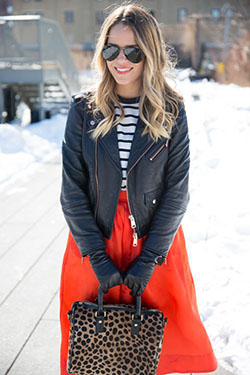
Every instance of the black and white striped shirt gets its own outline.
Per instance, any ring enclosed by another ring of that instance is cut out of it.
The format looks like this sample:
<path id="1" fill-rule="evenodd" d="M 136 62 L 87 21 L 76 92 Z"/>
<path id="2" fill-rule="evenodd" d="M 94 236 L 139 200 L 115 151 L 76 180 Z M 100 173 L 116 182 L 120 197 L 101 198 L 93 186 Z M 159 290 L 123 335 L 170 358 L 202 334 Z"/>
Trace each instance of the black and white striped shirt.
<path id="1" fill-rule="evenodd" d="M 123 107 L 125 113 L 125 117 L 117 126 L 117 132 L 118 146 L 121 164 L 122 174 L 122 181 L 121 190 L 127 190 L 126 180 L 127 172 L 127 168 L 129 156 L 138 119 L 139 115 L 139 97 L 131 98 L 124 98 L 118 95 L 119 102 Z M 115 120 L 121 113 L 121 112 L 118 106 L 115 106 Z"/>

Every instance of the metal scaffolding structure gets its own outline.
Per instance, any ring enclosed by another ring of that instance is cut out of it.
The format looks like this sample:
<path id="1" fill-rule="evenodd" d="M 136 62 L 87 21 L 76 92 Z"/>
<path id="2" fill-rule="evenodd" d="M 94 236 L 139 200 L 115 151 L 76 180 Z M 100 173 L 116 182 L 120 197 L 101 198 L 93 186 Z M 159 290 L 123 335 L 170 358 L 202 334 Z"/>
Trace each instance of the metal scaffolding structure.
<path id="1" fill-rule="evenodd" d="M 46 111 L 64 106 L 67 106 L 72 94 L 80 89 L 78 78 L 78 73 L 64 39 L 63 35 L 57 22 L 38 16 L 6 16 L 0 17 L 0 117 L 1 122 L 13 120 L 15 104 L 11 102 L 16 100 L 25 102 L 36 115 L 37 120 L 45 119 Z"/>

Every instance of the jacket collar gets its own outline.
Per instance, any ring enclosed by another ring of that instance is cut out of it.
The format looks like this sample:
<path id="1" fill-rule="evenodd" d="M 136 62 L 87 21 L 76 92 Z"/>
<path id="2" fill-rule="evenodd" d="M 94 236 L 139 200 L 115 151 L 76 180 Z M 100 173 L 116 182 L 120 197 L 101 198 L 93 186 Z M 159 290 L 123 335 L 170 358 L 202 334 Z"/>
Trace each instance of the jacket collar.
<path id="1" fill-rule="evenodd" d="M 145 127 L 145 124 L 139 116 L 138 119 L 130 153 L 128 162 L 127 171 L 135 164 L 140 157 L 146 150 L 149 147 L 155 143 L 152 139 L 148 134 L 142 136 L 142 133 Z M 99 142 L 102 144 L 112 160 L 121 171 L 121 166 L 118 146 L 117 131 L 117 127 L 112 127 L 108 134 L 103 137 L 98 138 Z M 104 117 L 102 113 L 98 113 L 96 126 Z"/>

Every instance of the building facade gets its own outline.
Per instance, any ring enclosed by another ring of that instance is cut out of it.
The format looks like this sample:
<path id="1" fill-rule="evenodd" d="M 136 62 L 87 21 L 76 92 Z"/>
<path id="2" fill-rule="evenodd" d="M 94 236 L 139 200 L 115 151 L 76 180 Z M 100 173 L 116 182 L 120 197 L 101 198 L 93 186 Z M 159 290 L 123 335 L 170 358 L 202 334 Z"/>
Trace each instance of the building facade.
<path id="1" fill-rule="evenodd" d="M 190 66 L 199 71 L 204 64 L 218 66 L 224 66 L 224 77 L 221 73 L 216 79 L 222 82 L 232 82 L 248 86 L 250 79 L 249 27 L 250 0 L 130 0 L 131 3 L 143 4 L 154 15 L 160 24 L 165 41 L 175 48 L 178 58 L 178 67 L 185 67 Z M 105 18 L 115 5 L 123 4 L 124 0 L 0 0 L 0 15 L 40 15 L 46 18 L 54 20 L 59 24 L 67 44 L 71 51 L 72 56 L 76 65 L 79 70 L 90 69 L 96 42 L 100 28 Z M 31 31 L 31 27 L 26 26 L 18 35 L 20 43 L 29 44 L 32 48 L 32 38 L 36 38 Z M 228 73 L 230 65 L 232 73 Z"/>
<path id="2" fill-rule="evenodd" d="M 80 46 L 85 49 L 94 49 L 95 44 L 101 24 L 102 24 L 109 10 L 116 4 L 122 4 L 123 0 L 22 0 L 6 1 L 6 5 L 8 3 L 9 11 L 12 10 L 12 14 L 16 15 L 25 14 L 32 14 L 41 15 L 47 18 L 56 20 L 60 25 L 67 42 L 72 49 Z M 199 13 L 212 15 L 214 19 L 219 18 L 223 11 L 224 0 L 138 0 L 133 2 L 143 5 L 150 10 L 159 22 L 168 25 L 172 25 L 184 22 L 186 17 L 191 14 Z M 249 11 L 249 5 L 247 0 L 227 0 L 227 4 L 233 8 L 227 12 L 239 11 L 243 14 L 245 6 Z"/>

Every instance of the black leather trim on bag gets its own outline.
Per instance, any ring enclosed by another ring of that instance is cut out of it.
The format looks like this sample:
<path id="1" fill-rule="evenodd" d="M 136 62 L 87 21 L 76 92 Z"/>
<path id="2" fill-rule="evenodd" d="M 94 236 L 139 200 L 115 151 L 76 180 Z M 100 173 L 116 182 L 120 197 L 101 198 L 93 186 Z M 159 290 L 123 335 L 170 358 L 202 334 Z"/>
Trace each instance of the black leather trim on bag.
<path id="1" fill-rule="evenodd" d="M 98 309 L 96 313 L 95 312 L 96 320 L 96 333 L 103 332 L 104 332 L 104 319 L 106 315 L 106 311 L 104 311 L 103 304 L 103 292 L 101 288 L 99 286 L 98 291 Z M 129 309 L 131 313 L 132 322 L 131 333 L 133 334 L 137 334 L 138 336 L 140 329 L 140 324 L 142 316 L 141 313 L 141 297 L 139 296 L 138 298 L 138 295 L 135 299 L 136 312 L 132 315 L 133 309 Z M 109 309 L 113 309 L 113 305 L 112 304 Z M 120 310 L 124 310 L 123 306 Z"/>

